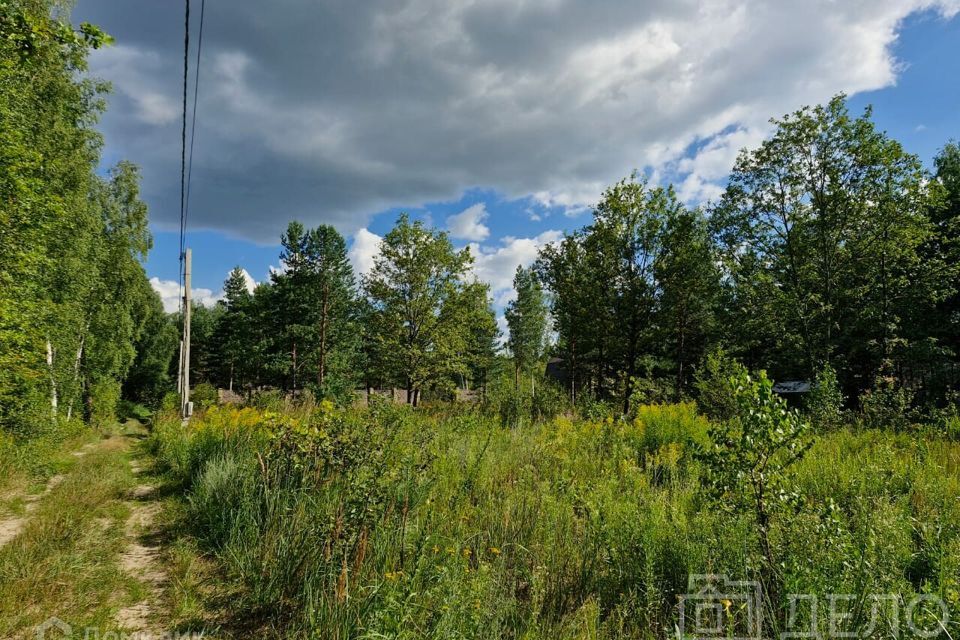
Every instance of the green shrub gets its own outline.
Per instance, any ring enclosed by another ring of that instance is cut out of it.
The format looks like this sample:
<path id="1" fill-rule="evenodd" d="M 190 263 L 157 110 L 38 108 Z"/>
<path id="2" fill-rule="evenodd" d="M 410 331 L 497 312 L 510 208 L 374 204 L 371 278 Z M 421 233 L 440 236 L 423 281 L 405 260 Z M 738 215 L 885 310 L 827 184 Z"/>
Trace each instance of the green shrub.
<path id="1" fill-rule="evenodd" d="M 514 428 L 536 424 L 551 420 L 566 411 L 569 405 L 565 391 L 559 385 L 543 380 L 534 390 L 523 384 L 517 389 L 512 382 L 499 384 L 490 389 L 486 395 L 483 406 L 487 412 L 498 415 L 503 426 Z"/>
<path id="2" fill-rule="evenodd" d="M 839 385 L 835 370 L 828 364 L 821 368 L 814 381 L 805 403 L 805 409 L 809 420 L 814 427 L 821 431 L 837 429 L 843 422 L 843 407 L 845 399 Z"/>
<path id="3" fill-rule="evenodd" d="M 117 413 L 121 396 L 121 384 L 111 379 L 107 379 L 92 383 L 90 390 L 90 422 L 94 427 L 104 428 L 115 423 L 118 417 Z"/>
<path id="4" fill-rule="evenodd" d="M 860 399 L 861 409 L 861 419 L 866 426 L 872 428 L 890 428 L 896 430 L 904 430 L 910 427 L 912 423 L 912 410 L 913 394 L 908 390 L 900 385 L 894 376 L 878 375 L 875 380 L 873 387 L 864 392 Z"/>
<path id="5" fill-rule="evenodd" d="M 219 400 L 217 389 L 212 384 L 204 382 L 197 385 L 190 390 L 190 399 L 193 403 L 195 412 L 201 412 L 217 405 Z"/>
<path id="6" fill-rule="evenodd" d="M 697 392 L 697 403 L 701 411 L 712 419 L 720 421 L 729 420 L 736 415 L 738 408 L 735 398 L 736 392 L 734 380 L 741 378 L 746 372 L 745 368 L 721 349 L 715 349 L 707 354 L 702 365 L 696 372 L 694 386 Z"/>
<path id="7" fill-rule="evenodd" d="M 118 418 L 122 421 L 130 419 L 134 419 L 144 423 L 149 422 L 153 414 L 151 410 L 143 405 L 126 400 L 121 400 L 118 407 Z"/>

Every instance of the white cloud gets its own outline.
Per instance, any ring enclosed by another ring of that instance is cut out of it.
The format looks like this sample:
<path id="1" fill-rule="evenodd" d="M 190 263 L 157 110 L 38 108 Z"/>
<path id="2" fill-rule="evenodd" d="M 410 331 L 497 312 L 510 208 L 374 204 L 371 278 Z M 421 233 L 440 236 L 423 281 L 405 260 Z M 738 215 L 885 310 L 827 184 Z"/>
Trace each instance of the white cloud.
<path id="1" fill-rule="evenodd" d="M 170 280 L 161 280 L 157 277 L 152 277 L 149 281 L 153 289 L 160 295 L 165 312 L 169 313 L 177 311 L 180 305 L 180 299 L 181 291 L 178 282 Z M 192 299 L 197 303 L 208 307 L 213 306 L 223 295 L 222 291 L 216 294 L 211 289 L 205 288 L 191 288 Z"/>
<path id="2" fill-rule="evenodd" d="M 495 300 L 499 304 L 504 304 L 512 298 L 512 284 L 517 265 L 527 267 L 536 260 L 539 249 L 546 244 L 556 242 L 562 238 L 562 231 L 548 230 L 532 238 L 503 237 L 499 247 L 494 248 L 484 247 L 476 243 L 469 244 L 474 260 L 474 273 L 479 280 L 489 283 Z"/>
<path id="3" fill-rule="evenodd" d="M 473 205 L 461 212 L 450 216 L 446 220 L 447 227 L 453 238 L 475 241 L 485 240 L 490 235 L 490 230 L 484 223 L 488 216 L 485 204 L 481 202 Z"/>
<path id="4" fill-rule="evenodd" d="M 353 242 L 348 254 L 349 259 L 353 267 L 355 273 L 358 277 L 366 273 L 373 267 L 375 258 L 379 252 L 382 238 L 365 228 L 360 228 L 353 236 Z"/>
<path id="5" fill-rule="evenodd" d="M 285 11 L 263 12 L 256 0 L 237 0 L 230 5 L 229 29 L 206 33 L 191 204 L 191 224 L 273 242 L 287 219 L 295 216 L 308 225 L 330 221 L 346 231 L 365 224 L 372 212 L 456 199 L 473 187 L 493 188 L 507 198 L 528 198 L 577 216 L 597 200 L 603 188 L 635 169 L 675 176 L 685 197 L 695 200 L 713 197 L 737 150 L 770 130 L 766 120 L 844 92 L 854 94 L 892 85 L 903 67 L 893 50 L 906 17 L 928 9 L 950 17 L 960 10 L 960 0 L 704 0 L 700 2 L 589 0 L 369 0 L 339 12 L 332 3 L 293 3 Z M 101 23 L 124 37 L 123 45 L 95 51 L 90 58 L 94 73 L 114 82 L 119 96 L 103 120 L 109 154 L 133 158 L 144 167 L 144 191 L 156 223 L 174 227 L 178 220 L 178 51 L 169 45 L 182 27 L 160 7 L 112 0 L 83 0 L 73 17 Z M 485 240 L 481 219 L 464 239 Z M 691 160 L 684 160 L 691 145 L 701 148 Z"/>
<path id="6" fill-rule="evenodd" d="M 241 270 L 245 283 L 247 289 L 249 293 L 253 293 L 258 283 L 250 274 L 244 267 Z"/>

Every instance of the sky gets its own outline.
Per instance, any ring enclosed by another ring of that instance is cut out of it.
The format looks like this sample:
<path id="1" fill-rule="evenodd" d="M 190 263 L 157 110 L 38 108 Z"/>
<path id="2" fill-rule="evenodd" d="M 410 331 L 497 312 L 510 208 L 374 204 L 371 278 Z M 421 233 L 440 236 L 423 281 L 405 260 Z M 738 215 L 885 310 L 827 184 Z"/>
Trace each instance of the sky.
<path id="1" fill-rule="evenodd" d="M 845 92 L 855 113 L 872 104 L 875 123 L 929 164 L 939 147 L 960 134 L 960 0 L 363 0 L 206 0 L 188 224 L 188 244 L 193 250 L 194 298 L 212 303 L 233 266 L 245 268 L 251 283 L 266 280 L 279 263 L 279 237 L 289 220 L 332 224 L 349 240 L 351 261 L 360 274 L 371 265 L 380 240 L 403 210 L 449 233 L 456 246 L 471 246 L 477 277 L 490 283 L 498 311 L 512 297 L 511 282 L 516 265 L 532 263 L 540 246 L 586 224 L 603 188 L 636 170 L 657 184 L 674 183 L 685 202 L 698 206 L 718 197 L 739 149 L 755 147 L 770 131 L 770 119 Z M 77 0 L 72 19 L 100 24 L 117 42 L 91 55 L 90 73 L 114 85 L 102 123 L 105 168 L 124 158 L 140 165 L 155 244 L 145 267 L 169 310 L 177 307 L 183 4 L 169 0 Z M 192 0 L 191 68 L 195 61 L 200 0 Z"/>

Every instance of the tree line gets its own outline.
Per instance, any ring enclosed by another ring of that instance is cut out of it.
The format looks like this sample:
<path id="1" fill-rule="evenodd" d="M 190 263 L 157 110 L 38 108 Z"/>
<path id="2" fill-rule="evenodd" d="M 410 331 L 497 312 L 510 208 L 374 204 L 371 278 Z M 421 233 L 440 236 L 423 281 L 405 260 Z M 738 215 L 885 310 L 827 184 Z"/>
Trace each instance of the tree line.
<path id="1" fill-rule="evenodd" d="M 518 296 L 506 308 L 507 334 L 502 345 L 488 286 L 473 278 L 470 250 L 455 248 L 447 234 L 402 215 L 383 241 L 371 271 L 359 278 L 352 272 L 344 239 L 333 227 L 290 224 L 281 239 L 283 268 L 249 292 L 242 269 L 234 269 L 224 286 L 224 299 L 213 308 L 194 307 L 194 379 L 243 392 L 270 387 L 346 400 L 358 388 L 399 388 L 415 406 L 425 394 L 448 398 L 464 388 L 481 390 L 510 365 L 514 387 L 534 393 L 546 358 L 552 358 L 573 404 L 585 398 L 616 402 L 627 412 L 632 401 L 666 401 L 690 396 L 711 355 L 723 353 L 780 380 L 834 379 L 849 402 L 878 387 L 907 389 L 918 402 L 944 402 L 957 387 L 960 346 L 960 145 L 947 143 L 929 168 L 873 124 L 870 112 L 851 116 L 842 95 L 825 105 L 805 108 L 774 121 L 774 133 L 757 148 L 740 152 L 720 200 L 704 207 L 687 207 L 670 186 L 654 186 L 636 173 L 605 190 L 590 224 L 543 248 L 531 268 L 519 267 L 513 284 Z M 120 398 L 154 405 L 173 388 L 180 317 L 165 313 L 141 266 L 151 242 L 137 168 L 126 161 L 98 174 L 102 141 L 95 128 L 108 86 L 84 76 L 88 50 L 108 44 L 111 38 L 87 23 L 76 29 L 55 17 L 50 0 L 6 2 L 0 20 L 0 324 L 0 427 L 21 433 L 55 420 L 112 415 Z"/>
<path id="2" fill-rule="evenodd" d="M 109 86 L 85 77 L 87 51 L 110 43 L 110 38 L 95 26 L 83 23 L 78 30 L 53 16 L 53 3 L 46 0 L 3 1 L 0 13 L 0 300 L 0 429 L 27 435 L 66 418 L 111 419 L 125 383 L 128 395 L 148 400 L 168 388 L 168 355 L 176 342 L 176 334 L 144 272 L 141 262 L 151 246 L 146 207 L 139 197 L 139 172 L 133 164 L 122 161 L 103 175 L 98 173 L 102 140 L 95 128 Z"/>
<path id="3" fill-rule="evenodd" d="M 626 411 L 632 396 L 654 401 L 680 398 L 694 391 L 695 372 L 710 352 L 719 350 L 754 369 L 767 369 L 775 380 L 835 379 L 850 403 L 877 386 L 905 388 L 917 401 L 942 402 L 957 385 L 960 338 L 960 147 L 952 141 L 943 147 L 930 170 L 872 123 L 870 110 L 851 116 L 843 95 L 825 105 L 802 109 L 774 122 L 775 132 L 757 148 L 740 152 L 720 201 L 700 209 L 683 206 L 672 187 L 654 187 L 635 175 L 607 189 L 595 210 L 592 223 L 542 250 L 535 269 L 550 295 L 556 354 L 564 359 L 572 398 L 582 393 L 621 400 Z"/>
<path id="4" fill-rule="evenodd" d="M 198 378 L 242 393 L 270 386 L 294 392 L 307 388 L 324 397 L 348 400 L 357 387 L 403 389 L 408 403 L 417 406 L 425 390 L 449 398 L 458 388 L 481 387 L 498 351 L 498 331 L 487 285 L 470 276 L 472 257 L 468 249 L 456 250 L 445 232 L 433 230 L 403 215 L 383 239 L 372 269 L 358 283 L 351 267 L 343 237 L 329 224 L 307 230 L 300 222 L 291 222 L 281 240 L 283 269 L 271 273 L 270 280 L 249 291 L 242 269 L 235 267 L 224 284 L 224 298 L 213 309 L 195 308 L 195 348 Z"/>
<path id="5" fill-rule="evenodd" d="M 506 354 L 512 361 L 514 384 L 529 379 L 532 394 L 547 355 L 557 359 L 572 403 L 580 396 L 618 402 L 626 413 L 632 401 L 671 401 L 694 395 L 697 376 L 710 353 L 721 352 L 779 380 L 833 380 L 850 403 L 878 385 L 908 389 L 918 402 L 943 402 L 958 383 L 960 230 L 960 146 L 949 142 L 934 160 L 932 172 L 872 123 L 870 111 L 852 116 L 842 95 L 825 105 L 802 109 L 774 122 L 774 133 L 757 148 L 740 152 L 720 200 L 704 207 L 686 207 L 671 186 L 653 186 L 636 173 L 607 189 L 594 209 L 592 223 L 542 248 L 534 266 L 518 268 L 514 282 L 517 297 L 506 308 Z M 482 386 L 498 361 L 498 334 L 487 286 L 469 279 L 470 252 L 454 249 L 446 235 L 402 216 L 383 242 L 373 270 L 356 283 L 342 237 L 330 226 L 307 231 L 294 222 L 283 237 L 284 270 L 249 296 L 238 269 L 227 282 L 213 333 L 224 346 L 223 357 L 210 357 L 245 386 L 314 387 L 327 396 L 361 387 L 403 387 L 413 405 L 425 389 L 449 396 L 456 387 Z"/>

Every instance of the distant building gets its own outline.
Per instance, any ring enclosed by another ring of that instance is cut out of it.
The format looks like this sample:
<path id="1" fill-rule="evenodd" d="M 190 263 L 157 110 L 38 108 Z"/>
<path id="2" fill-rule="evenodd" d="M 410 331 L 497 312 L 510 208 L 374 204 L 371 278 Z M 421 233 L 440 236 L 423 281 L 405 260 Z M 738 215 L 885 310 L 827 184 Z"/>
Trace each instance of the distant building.
<path id="1" fill-rule="evenodd" d="M 773 389 L 774 393 L 785 395 L 799 394 L 808 393 L 811 389 L 811 381 L 782 381 L 774 384 Z"/>
<path id="2" fill-rule="evenodd" d="M 563 359 L 558 357 L 553 357 L 548 360 L 545 370 L 545 376 L 550 379 L 562 384 L 567 384 L 569 377 L 569 373 L 567 370 Z"/>

